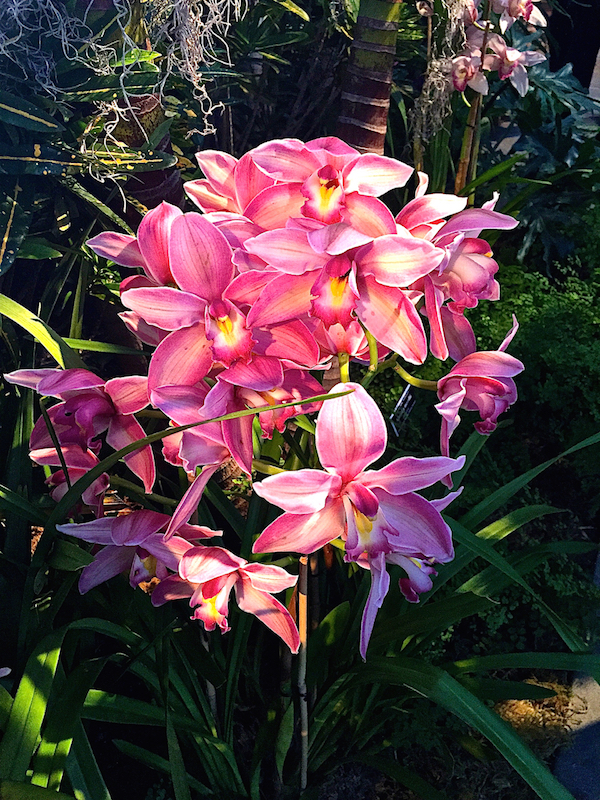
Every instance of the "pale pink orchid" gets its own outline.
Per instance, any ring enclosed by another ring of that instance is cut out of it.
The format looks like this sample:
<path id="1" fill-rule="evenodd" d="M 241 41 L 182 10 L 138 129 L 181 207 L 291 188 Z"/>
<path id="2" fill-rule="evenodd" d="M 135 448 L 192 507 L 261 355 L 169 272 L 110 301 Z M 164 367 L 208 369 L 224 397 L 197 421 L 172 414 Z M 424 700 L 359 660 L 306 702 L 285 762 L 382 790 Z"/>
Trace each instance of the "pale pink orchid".
<path id="1" fill-rule="evenodd" d="M 488 82 L 481 68 L 481 59 L 480 55 L 460 55 L 451 60 L 451 78 L 454 89 L 460 92 L 464 92 L 467 86 L 483 95 L 487 95 L 489 90 Z"/>
<path id="2" fill-rule="evenodd" d="M 514 377 L 525 369 L 523 363 L 504 351 L 516 333 L 518 326 L 515 318 L 513 327 L 497 351 L 483 351 L 471 353 L 457 363 L 447 375 L 439 381 L 437 390 L 440 401 L 435 407 L 442 417 L 440 444 L 442 455 L 449 456 L 449 439 L 460 422 L 459 409 L 479 411 L 481 421 L 474 424 L 476 429 L 480 434 L 489 434 L 496 428 L 498 416 L 517 400 L 517 393 Z"/>
<path id="3" fill-rule="evenodd" d="M 189 548 L 181 557 L 178 576 L 169 576 L 158 584 L 152 595 L 152 603 L 157 606 L 171 600 L 190 598 L 190 605 L 195 610 L 192 618 L 201 620 L 206 630 L 211 631 L 218 626 L 223 634 L 230 629 L 227 618 L 229 597 L 233 588 L 237 603 L 242 611 L 252 614 L 283 640 L 293 653 L 297 653 L 300 645 L 298 630 L 287 609 L 272 595 L 294 586 L 298 579 L 280 567 L 249 562 L 220 547 L 198 547 Z"/>
<path id="4" fill-rule="evenodd" d="M 61 448 L 61 454 L 67 468 L 67 476 L 62 468 L 52 473 L 46 482 L 52 489 L 51 496 L 57 503 L 66 494 L 69 488 L 99 463 L 98 457 L 90 450 L 82 450 L 78 444 L 63 444 Z M 110 476 L 106 473 L 102 473 L 82 494 L 83 503 L 90 507 L 96 517 L 102 517 L 105 494 L 110 484 Z M 52 447 L 40 447 L 30 452 L 30 458 L 39 465 L 62 467 L 62 463 L 56 449 Z"/>
<path id="5" fill-rule="evenodd" d="M 79 589 L 82 594 L 124 571 L 129 571 L 130 586 L 134 587 L 155 577 L 161 579 L 178 570 L 180 559 L 186 551 L 193 547 L 191 541 L 222 535 L 222 531 L 214 531 L 203 526 L 180 523 L 176 534 L 167 541 L 161 531 L 169 525 L 171 518 L 167 515 L 148 510 L 138 510 L 115 517 L 105 517 L 80 524 L 72 523 L 56 526 L 59 531 L 87 542 L 102 545 L 101 549 L 96 553 L 93 561 L 83 569 L 79 582 Z"/>
<path id="6" fill-rule="evenodd" d="M 533 25 L 540 27 L 546 27 L 547 23 L 546 19 L 542 12 L 533 4 L 540 0 L 493 0 L 492 7 L 494 12 L 500 15 L 499 25 L 500 29 L 503 34 L 511 27 L 518 18 L 520 18 Z"/>
<path id="7" fill-rule="evenodd" d="M 254 543 L 254 552 L 296 552 L 308 554 L 339 537 L 345 542 L 346 561 L 368 561 L 372 576 L 372 586 L 363 617 L 360 652 L 364 658 L 377 611 L 381 606 L 390 584 L 385 562 L 398 563 L 407 570 L 408 582 L 400 586 L 410 600 L 428 585 L 432 563 L 445 563 L 453 558 L 451 533 L 436 507 L 416 493 L 463 466 L 464 457 L 455 460 L 441 457 L 418 459 L 409 457 L 397 459 L 380 470 L 364 470 L 367 466 L 383 456 L 388 438 L 385 423 L 376 403 L 358 383 L 342 383 L 333 388 L 331 394 L 351 389 L 352 393 L 325 401 L 318 417 L 316 431 L 316 446 L 324 471 L 308 469 L 271 476 L 253 486 L 259 496 L 284 509 L 285 513 L 268 526 Z"/>
<path id="8" fill-rule="evenodd" d="M 508 47 L 503 39 L 497 35 L 491 35 L 488 45 L 497 55 L 499 59 L 498 70 L 499 77 L 503 80 L 508 78 L 521 97 L 525 96 L 529 88 L 529 81 L 526 67 L 540 63 L 546 60 L 546 56 L 541 51 L 520 51 L 516 48 Z"/>
<path id="9" fill-rule="evenodd" d="M 149 405 L 147 378 L 143 376 L 120 377 L 104 381 L 86 369 L 38 369 L 15 371 L 4 376 L 8 382 L 35 389 L 39 394 L 58 398 L 61 402 L 48 409 L 48 414 L 62 448 L 71 447 L 70 458 L 73 453 L 72 447 L 78 447 L 83 454 L 89 449 L 94 455 L 100 451 L 101 443 L 97 437 L 106 431 L 106 443 L 116 451 L 145 437 L 145 431 L 133 415 Z M 155 465 L 151 446 L 144 446 L 126 456 L 124 460 L 130 470 L 143 481 L 146 492 L 151 492 L 155 479 Z M 37 461 L 36 452 L 44 450 L 52 450 L 54 446 L 42 416 L 35 424 L 30 441 L 31 457 Z M 67 460 L 67 467 L 79 466 Z"/>

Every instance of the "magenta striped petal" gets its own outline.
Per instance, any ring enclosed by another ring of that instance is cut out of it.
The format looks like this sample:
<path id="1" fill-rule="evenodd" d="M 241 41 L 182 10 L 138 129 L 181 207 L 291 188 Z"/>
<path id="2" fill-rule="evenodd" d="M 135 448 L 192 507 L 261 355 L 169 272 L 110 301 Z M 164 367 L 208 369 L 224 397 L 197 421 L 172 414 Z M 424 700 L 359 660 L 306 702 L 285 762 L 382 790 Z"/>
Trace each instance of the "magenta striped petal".
<path id="1" fill-rule="evenodd" d="M 114 406 L 118 413 L 123 414 L 130 414 L 138 412 L 147 406 L 149 402 L 147 385 L 148 381 L 146 376 L 130 376 L 111 379 L 105 383 L 104 389 L 110 397 Z"/>
<path id="2" fill-rule="evenodd" d="M 444 257 L 444 250 L 436 247 L 427 241 L 415 238 L 395 235 L 386 235 L 378 238 L 358 250 L 355 256 L 358 272 L 362 275 L 371 275 L 381 284 L 392 287 L 406 287 L 415 281 L 431 272 L 440 264 Z"/>
<path id="3" fill-rule="evenodd" d="M 239 568 L 244 566 L 247 562 L 224 548 L 218 547 L 197 546 L 192 548 L 185 553 L 180 561 L 179 572 L 181 577 L 193 583 L 202 584 L 220 577 L 236 572 Z"/>
<path id="4" fill-rule="evenodd" d="M 104 517 L 84 523 L 68 523 L 56 526 L 57 530 L 65 534 L 69 535 L 87 542 L 104 545 L 112 545 L 113 541 L 111 533 L 113 524 L 115 518 Z"/>
<path id="5" fill-rule="evenodd" d="M 120 449 L 145 437 L 146 433 L 135 417 L 131 415 L 116 415 L 111 418 L 106 437 L 107 443 L 116 450 Z M 156 477 L 156 470 L 152 448 L 147 444 L 124 457 L 124 461 L 132 472 L 142 480 L 146 493 L 151 493 Z"/>
<path id="6" fill-rule="evenodd" d="M 294 514 L 309 514 L 323 509 L 329 497 L 333 497 L 340 493 L 343 480 L 336 474 L 329 474 L 319 470 L 303 469 L 296 472 L 282 473 L 265 478 L 259 483 L 254 483 L 253 488 L 256 494 L 274 505 Z"/>
<path id="7" fill-rule="evenodd" d="M 112 519 L 112 537 L 114 545 L 125 546 L 137 546 L 143 543 L 147 537 L 158 532 L 170 520 L 167 515 L 145 509 L 120 516 Z"/>
<path id="8" fill-rule="evenodd" d="M 187 490 L 173 513 L 165 534 L 165 540 L 168 540 L 178 529 L 181 524 L 187 523 L 199 504 L 201 498 L 204 490 L 210 478 L 218 468 L 216 464 L 203 469 Z"/>
<path id="9" fill-rule="evenodd" d="M 169 246 L 169 258 L 174 279 L 180 288 L 208 301 L 219 300 L 234 275 L 234 268 L 232 262 L 232 250 L 224 235 L 212 224 L 195 212 L 190 212 L 175 219 L 172 224 Z"/>
<path id="10" fill-rule="evenodd" d="M 520 223 L 514 218 L 492 210 L 482 208 L 478 209 L 473 208 L 464 210 L 452 217 L 438 233 L 438 237 L 459 232 L 477 236 L 484 230 L 500 229 L 505 230 L 510 230 L 515 228 Z"/>
<path id="11" fill-rule="evenodd" d="M 382 455 L 385 450 L 387 439 L 386 427 L 379 408 L 363 387 L 355 383 L 339 383 L 331 389 L 330 394 L 352 389 L 353 393 L 325 401 L 319 413 L 316 429 L 316 446 L 322 464 L 327 470 L 337 473 L 345 482 L 351 480 Z"/>
<path id="12" fill-rule="evenodd" d="M 96 554 L 93 562 L 85 567 L 81 574 L 78 585 L 80 593 L 83 594 L 98 585 L 125 571 L 130 569 L 135 553 L 135 548 L 115 546 L 106 546 Z"/>
<path id="13" fill-rule="evenodd" d="M 315 275 L 311 272 L 299 276 L 282 275 L 269 282 L 248 314 L 247 321 L 248 327 L 261 327 L 286 322 L 304 316 L 310 311 L 312 303 L 311 289 L 315 281 Z"/>
<path id="14" fill-rule="evenodd" d="M 252 158 L 252 153 L 247 153 L 240 160 L 236 166 L 234 174 L 235 180 L 235 195 L 238 206 L 241 210 L 245 209 L 252 200 L 264 189 L 273 185 L 274 180 L 257 167 Z"/>
<path id="15" fill-rule="evenodd" d="M 204 318 L 205 302 L 194 294 L 169 287 L 158 287 L 154 288 L 138 288 L 127 290 L 120 296 L 124 305 L 132 310 L 148 323 L 164 330 L 174 331 L 193 325 Z"/>
<path id="16" fill-rule="evenodd" d="M 173 332 L 163 339 L 156 349 L 152 357 L 149 369 L 148 384 L 149 392 L 161 386 L 174 385 L 194 385 L 203 379 L 209 372 L 213 363 L 211 347 L 204 333 L 204 326 L 201 322 L 191 327 Z"/>
<path id="17" fill-rule="evenodd" d="M 359 297 L 356 302 L 356 311 L 360 320 L 379 342 L 399 354 L 410 363 L 419 364 L 423 363 L 427 355 L 427 343 L 421 319 L 412 302 L 401 289 L 379 285 L 371 275 L 358 279 Z"/>
<path id="18" fill-rule="evenodd" d="M 379 470 L 365 472 L 359 479 L 363 485 L 372 489 L 377 488 L 382 488 L 388 493 L 395 496 L 414 492 L 432 485 L 450 473 L 462 468 L 466 458 L 462 456 L 457 459 L 438 457 L 423 458 L 405 457 L 395 460 Z"/>
<path id="19" fill-rule="evenodd" d="M 343 535 L 345 528 L 345 514 L 342 499 L 336 498 L 329 501 L 322 510 L 309 514 L 299 514 L 285 513 L 279 517 L 264 530 L 253 545 L 253 552 L 293 552 L 305 554 L 309 554 L 319 549 L 329 542 Z"/>
<path id="20" fill-rule="evenodd" d="M 361 657 L 366 661 L 366 653 L 378 610 L 382 607 L 385 598 L 388 592 L 390 583 L 390 577 L 386 568 L 385 555 L 381 553 L 369 558 L 369 563 L 371 574 L 371 586 L 364 610 L 361 623 L 361 628 L 360 645 L 359 649 Z"/>
<path id="21" fill-rule="evenodd" d="M 234 200 L 221 194 L 213 189 L 208 181 L 203 179 L 188 181 L 183 184 L 184 191 L 191 201 L 206 214 L 210 213 L 227 211 L 228 212 L 234 212 L 239 211 L 237 204 Z"/>
<path id="22" fill-rule="evenodd" d="M 467 198 L 458 196 L 439 193 L 434 193 L 419 197 L 409 202 L 399 213 L 396 217 L 396 222 L 409 230 L 420 225 L 434 222 L 463 210 L 467 203 Z"/>
<path id="23" fill-rule="evenodd" d="M 293 586 L 297 583 L 298 576 L 292 575 L 282 568 L 274 565 L 266 565 L 255 562 L 246 564 L 241 571 L 243 577 L 247 576 L 255 589 L 265 592 L 277 593 Z"/>
<path id="24" fill-rule="evenodd" d="M 154 589 L 152 593 L 151 600 L 153 606 L 159 606 L 169 601 L 188 598 L 192 596 L 194 592 L 194 588 L 190 583 L 175 575 L 171 575 L 161 581 Z"/>
<path id="25" fill-rule="evenodd" d="M 265 232 L 254 238 L 246 241 L 245 249 L 252 254 L 258 256 L 268 264 L 280 271 L 292 275 L 301 275 L 307 271 L 318 269 L 328 260 L 328 256 L 316 252 L 310 244 L 305 231 L 290 229 L 279 229 Z"/>
<path id="26" fill-rule="evenodd" d="M 321 162 L 317 156 L 306 148 L 305 144 L 299 140 L 293 139 L 284 139 L 280 140 L 272 140 L 257 147 L 250 152 L 253 161 L 266 173 L 276 180 L 288 182 L 302 182 L 321 166 Z"/>
<path id="27" fill-rule="evenodd" d="M 169 237 L 173 221 L 184 213 L 177 207 L 163 201 L 160 205 L 151 210 L 143 217 L 138 229 L 138 240 L 139 248 L 146 263 L 146 271 L 148 275 L 159 283 L 164 285 L 172 281 L 172 277 L 169 265 L 168 249 Z"/>
<path id="28" fill-rule="evenodd" d="M 455 365 L 446 377 L 467 376 L 488 376 L 496 378 L 506 378 L 515 376 L 525 369 L 522 362 L 505 352 L 499 351 L 479 351 L 468 355 Z"/>
<path id="29" fill-rule="evenodd" d="M 139 246 L 136 237 L 115 232 L 104 232 L 89 240 L 86 243 L 96 254 L 104 258 L 111 260 L 120 265 L 130 267 L 140 267 L 145 269 L 146 263 Z"/>
<path id="30" fill-rule="evenodd" d="M 341 222 L 328 225 L 308 233 L 307 238 L 311 246 L 319 253 L 326 253 L 330 255 L 339 255 L 346 252 L 351 249 L 361 246 L 371 241 L 370 237 L 356 230 L 346 223 Z"/>
<path id="31" fill-rule="evenodd" d="M 266 188 L 251 201 L 244 211 L 244 215 L 265 230 L 272 230 L 278 228 L 285 228 L 286 224 L 291 217 L 301 217 L 301 210 L 305 200 L 301 192 L 301 183 L 286 183 Z"/>

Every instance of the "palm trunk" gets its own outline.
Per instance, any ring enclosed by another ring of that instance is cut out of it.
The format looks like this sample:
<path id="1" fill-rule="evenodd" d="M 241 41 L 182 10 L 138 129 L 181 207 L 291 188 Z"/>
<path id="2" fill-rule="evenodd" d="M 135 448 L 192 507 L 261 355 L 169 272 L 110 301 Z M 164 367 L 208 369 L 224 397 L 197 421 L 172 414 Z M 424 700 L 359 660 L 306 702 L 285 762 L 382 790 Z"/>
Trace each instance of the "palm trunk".
<path id="1" fill-rule="evenodd" d="M 383 154 L 387 125 L 392 79 L 392 72 L 396 51 L 396 43 L 401 0 L 361 0 L 346 76 L 346 87 L 342 94 L 341 108 L 336 133 L 341 138 L 361 152 Z"/>

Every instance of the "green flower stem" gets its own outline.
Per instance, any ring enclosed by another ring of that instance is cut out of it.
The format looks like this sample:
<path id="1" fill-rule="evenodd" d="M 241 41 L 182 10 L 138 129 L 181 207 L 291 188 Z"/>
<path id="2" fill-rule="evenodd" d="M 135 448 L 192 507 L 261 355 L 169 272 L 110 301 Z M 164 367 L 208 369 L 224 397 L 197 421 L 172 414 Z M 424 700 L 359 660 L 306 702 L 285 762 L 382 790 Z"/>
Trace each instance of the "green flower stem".
<path id="1" fill-rule="evenodd" d="M 401 365 L 395 364 L 393 368 L 405 381 L 411 385 L 416 387 L 433 391 L 437 391 L 437 381 L 424 380 L 416 378 L 408 373 Z"/>
<path id="2" fill-rule="evenodd" d="M 307 661 L 308 627 L 308 555 L 301 555 L 299 561 L 298 606 L 298 626 L 300 637 L 300 643 L 298 673 L 298 686 L 300 709 L 301 758 L 300 773 L 300 790 L 303 791 L 307 788 L 308 767 L 309 732 L 308 727 L 308 698 L 306 681 Z"/>
<path id="3" fill-rule="evenodd" d="M 350 359 L 349 354 L 344 352 L 339 352 L 338 356 L 340 372 L 340 377 L 341 381 L 345 383 L 350 381 L 349 367 L 349 363 Z"/>

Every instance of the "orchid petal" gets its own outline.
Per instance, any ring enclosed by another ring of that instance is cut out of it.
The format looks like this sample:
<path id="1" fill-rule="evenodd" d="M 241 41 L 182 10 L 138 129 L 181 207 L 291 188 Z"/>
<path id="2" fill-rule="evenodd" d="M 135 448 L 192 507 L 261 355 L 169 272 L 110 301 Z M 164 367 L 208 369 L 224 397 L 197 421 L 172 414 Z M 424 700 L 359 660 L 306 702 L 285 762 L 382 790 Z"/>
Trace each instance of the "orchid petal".
<path id="1" fill-rule="evenodd" d="M 373 239 L 383 235 L 396 233 L 396 224 L 393 216 L 385 204 L 376 198 L 362 195 L 354 192 L 346 195 L 341 219 L 357 231 Z"/>
<path id="2" fill-rule="evenodd" d="M 191 543 L 176 535 L 166 542 L 163 535 L 151 534 L 144 540 L 143 547 L 161 563 L 170 570 L 174 572 L 178 571 L 180 561 L 183 555 L 194 546 Z"/>
<path id="3" fill-rule="evenodd" d="M 437 510 L 429 502 L 419 495 L 413 493 L 394 497 L 379 489 L 374 489 L 380 503 L 380 508 L 388 524 L 387 537 L 394 552 L 411 557 L 434 559 L 441 564 L 452 560 L 454 554 L 451 531 Z"/>
<path id="4" fill-rule="evenodd" d="M 221 374 L 222 380 L 237 386 L 245 387 L 259 391 L 266 391 L 280 385 L 283 381 L 283 371 L 281 363 L 278 359 L 265 356 L 254 355 L 251 361 L 246 364 L 240 361 L 232 365 Z"/>
<path id="5" fill-rule="evenodd" d="M 56 528 L 62 533 L 69 535 L 87 542 L 104 545 L 112 545 L 113 543 L 111 532 L 115 519 L 114 517 L 105 517 L 84 523 L 66 523 L 62 525 L 57 525 Z"/>
<path id="6" fill-rule="evenodd" d="M 146 263 L 141 251 L 136 237 L 115 232 L 103 232 L 94 237 L 86 242 L 87 246 L 100 256 L 123 266 L 130 267 L 137 267 L 146 268 Z"/>
<path id="7" fill-rule="evenodd" d="M 385 598 L 388 592 L 390 583 L 390 576 L 386 569 L 385 556 L 382 552 L 377 555 L 369 557 L 369 565 L 371 573 L 371 588 L 365 606 L 361 622 L 360 653 L 361 657 L 366 661 L 366 653 L 378 610 L 382 607 Z"/>
<path id="8" fill-rule="evenodd" d="M 310 245 L 306 232 L 300 230 L 284 229 L 270 230 L 250 240 L 245 243 L 245 249 L 252 254 L 258 256 L 281 272 L 293 275 L 301 275 L 308 271 L 321 268 L 328 258 L 317 251 Z"/>
<path id="9" fill-rule="evenodd" d="M 248 577 L 252 586 L 256 589 L 264 592 L 277 593 L 293 586 L 297 583 L 298 575 L 292 575 L 282 568 L 274 565 L 267 565 L 255 562 L 246 564 L 240 571 L 243 577 Z"/>
<path id="10" fill-rule="evenodd" d="M 285 228 L 287 222 L 290 217 L 300 217 L 305 200 L 301 192 L 301 183 L 285 183 L 266 188 L 255 197 L 244 210 L 244 215 L 265 230 L 272 230 L 278 228 Z"/>
<path id="11" fill-rule="evenodd" d="M 132 415 L 114 415 L 110 421 L 106 438 L 107 444 L 117 450 L 146 437 L 146 434 L 142 426 Z M 156 471 L 153 453 L 151 445 L 145 445 L 137 450 L 124 456 L 124 461 L 132 472 L 142 480 L 146 493 L 151 493 L 156 477 Z"/>
<path id="12" fill-rule="evenodd" d="M 463 468 L 465 461 L 465 455 L 457 459 L 438 457 L 423 458 L 405 457 L 395 460 L 381 469 L 364 473 L 356 479 L 365 486 L 372 489 L 381 488 L 391 495 L 396 496 L 414 492 L 432 485 L 450 473 Z"/>
<path id="13" fill-rule="evenodd" d="M 169 601 L 188 598 L 192 596 L 194 592 L 194 587 L 189 583 L 181 578 L 177 575 L 171 575 L 161 581 L 154 589 L 151 596 L 152 605 L 159 606 Z"/>
<path id="14" fill-rule="evenodd" d="M 123 572 L 130 569 L 135 552 L 134 548 L 106 546 L 96 554 L 93 562 L 86 566 L 82 571 L 78 585 L 80 593 L 83 594 L 102 583 Z"/>
<path id="15" fill-rule="evenodd" d="M 363 195 L 374 196 L 379 196 L 393 189 L 404 186 L 414 171 L 414 168 L 402 162 L 383 156 L 370 153 L 365 153 L 345 166 L 343 171 L 344 189 L 347 193 L 358 192 Z"/>
<path id="16" fill-rule="evenodd" d="M 186 292 L 190 292 L 208 301 L 219 299 L 234 275 L 234 268 L 232 262 L 232 250 L 224 235 L 212 224 L 195 212 L 190 212 L 175 219 L 172 224 L 169 246 L 169 255 L 172 274 L 179 287 Z"/>
<path id="17" fill-rule="evenodd" d="M 362 275 L 371 275 L 381 284 L 392 287 L 405 287 L 434 270 L 441 262 L 445 255 L 443 250 L 422 239 L 395 235 L 386 235 L 378 238 L 358 250 L 355 256 L 358 272 Z"/>
<path id="18" fill-rule="evenodd" d="M 254 161 L 251 153 L 246 153 L 240 160 L 236 166 L 234 174 L 235 178 L 235 195 L 238 205 L 241 210 L 245 209 L 254 198 L 257 195 L 264 189 L 273 185 L 274 180 L 263 171 L 259 169 Z"/>
<path id="19" fill-rule="evenodd" d="M 115 545 L 131 547 L 141 545 L 147 537 L 158 532 L 170 520 L 167 515 L 144 509 L 119 516 L 112 519 L 112 540 Z"/>
<path id="20" fill-rule="evenodd" d="M 285 642 L 290 649 L 292 653 L 297 653 L 300 646 L 300 638 L 296 625 L 286 608 L 277 600 L 270 595 L 253 587 L 250 580 L 242 580 L 235 583 L 234 588 L 238 605 L 242 611 L 253 614 L 264 624 Z"/>
<path id="21" fill-rule="evenodd" d="M 263 171 L 276 180 L 295 183 L 304 181 L 316 170 L 322 165 L 319 158 L 307 148 L 303 142 L 293 139 L 283 139 L 281 140 L 273 140 L 257 147 L 250 152 L 252 159 Z"/>
<path id="22" fill-rule="evenodd" d="M 131 309 L 150 325 L 154 325 L 164 330 L 173 331 L 193 325 L 202 319 L 204 315 L 205 302 L 194 294 L 169 287 L 158 287 L 154 288 L 138 288 L 127 290 L 120 296 L 124 305 Z"/>
<path id="23" fill-rule="evenodd" d="M 172 516 L 165 533 L 165 542 L 178 530 L 180 524 L 187 523 L 199 504 L 201 498 L 208 481 L 216 471 L 218 466 L 213 465 L 204 468 L 187 490 L 176 508 Z"/>
<path id="24" fill-rule="evenodd" d="M 435 193 L 419 197 L 407 204 L 396 217 L 396 221 L 406 229 L 410 230 L 422 224 L 432 223 L 463 210 L 467 203 L 468 198 L 439 193 Z"/>
<path id="25" fill-rule="evenodd" d="M 408 296 L 400 289 L 380 285 L 372 276 L 364 276 L 357 281 L 360 294 L 356 304 L 356 313 L 363 324 L 379 342 L 399 354 L 410 363 L 419 364 L 423 363 L 427 355 L 427 343 L 423 326 L 418 313 Z"/>
<path id="26" fill-rule="evenodd" d="M 118 414 L 130 414 L 138 412 L 147 406 L 149 402 L 147 386 L 147 377 L 138 375 L 111 379 L 105 383 L 104 389 L 109 396 Z"/>
<path id="27" fill-rule="evenodd" d="M 311 514 L 294 514 L 286 512 L 269 525 L 260 535 L 253 546 L 253 552 L 293 552 L 309 554 L 319 549 L 332 540 L 342 535 L 345 530 L 345 515 L 343 503 L 339 497 L 328 501 L 323 509 Z"/>
<path id="28" fill-rule="evenodd" d="M 480 209 L 471 208 L 460 212 L 451 218 L 439 231 L 437 236 L 444 236 L 458 232 L 467 233 L 478 237 L 482 230 L 510 230 L 515 228 L 520 223 L 515 218 L 498 212 L 482 208 Z"/>
<path id="29" fill-rule="evenodd" d="M 185 193 L 193 203 L 205 213 L 233 212 L 240 211 L 234 200 L 221 194 L 217 191 L 213 189 L 209 181 L 202 179 L 184 182 L 183 186 Z"/>
<path id="30" fill-rule="evenodd" d="M 253 488 L 256 494 L 274 505 L 294 514 L 304 514 L 316 512 L 324 508 L 328 498 L 337 496 L 341 490 L 342 480 L 338 475 L 311 469 L 304 469 L 294 472 L 282 473 L 265 478 L 259 483 L 254 483 Z"/>
<path id="31" fill-rule="evenodd" d="M 211 185 L 215 190 L 229 198 L 235 198 L 234 172 L 239 160 L 225 152 L 210 150 L 204 150 L 196 153 L 197 162 Z"/>
<path id="32" fill-rule="evenodd" d="M 149 369 L 148 382 L 149 391 L 167 385 L 194 385 L 201 381 L 209 372 L 213 362 L 210 344 L 206 338 L 203 324 L 199 323 L 191 327 L 172 332 L 157 347 L 152 357 Z"/>
<path id="33" fill-rule="evenodd" d="M 311 310 L 311 289 L 315 279 L 315 275 L 310 272 L 300 276 L 282 275 L 269 282 L 249 313 L 247 319 L 247 327 L 261 327 L 285 322 L 303 316 Z"/>
<path id="34" fill-rule="evenodd" d="M 326 469 L 339 475 L 345 482 L 353 479 L 367 466 L 379 458 L 385 450 L 387 439 L 385 423 L 377 404 L 359 384 L 350 382 L 337 384 L 329 394 L 353 389 L 353 393 L 325 401 L 318 417 L 316 429 L 316 446 L 321 462 Z"/>
<path id="35" fill-rule="evenodd" d="M 332 255 L 340 255 L 351 249 L 361 246 L 371 241 L 370 237 L 356 230 L 346 223 L 341 222 L 332 224 L 308 233 L 307 237 L 308 241 L 315 251 Z"/>
<path id="36" fill-rule="evenodd" d="M 237 572 L 239 568 L 244 566 L 247 562 L 224 548 L 218 547 L 197 546 L 190 549 L 182 556 L 179 566 L 179 576 L 193 583 L 203 584 L 215 579 Z"/>
<path id="37" fill-rule="evenodd" d="M 180 208 L 163 201 L 145 215 L 140 223 L 137 234 L 139 247 L 146 264 L 145 272 L 160 284 L 166 284 L 172 281 L 168 252 L 169 238 L 173 221 L 184 214 Z"/>
<path id="38" fill-rule="evenodd" d="M 207 388 L 203 384 L 199 387 L 174 385 L 160 387 L 152 392 L 152 403 L 178 425 L 183 425 L 199 421 L 199 413 L 207 394 Z"/>

